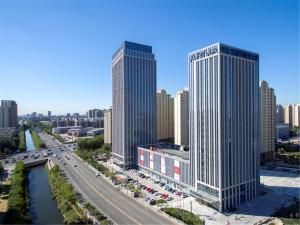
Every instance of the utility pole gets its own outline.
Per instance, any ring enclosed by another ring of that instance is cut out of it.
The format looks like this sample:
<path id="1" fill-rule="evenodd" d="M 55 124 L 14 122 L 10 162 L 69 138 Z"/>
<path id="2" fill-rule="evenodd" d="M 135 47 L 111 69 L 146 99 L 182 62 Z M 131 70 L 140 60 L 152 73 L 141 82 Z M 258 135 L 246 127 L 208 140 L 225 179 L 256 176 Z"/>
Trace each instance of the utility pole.
<path id="1" fill-rule="evenodd" d="M 192 214 L 192 200 L 190 200 L 190 210 Z"/>

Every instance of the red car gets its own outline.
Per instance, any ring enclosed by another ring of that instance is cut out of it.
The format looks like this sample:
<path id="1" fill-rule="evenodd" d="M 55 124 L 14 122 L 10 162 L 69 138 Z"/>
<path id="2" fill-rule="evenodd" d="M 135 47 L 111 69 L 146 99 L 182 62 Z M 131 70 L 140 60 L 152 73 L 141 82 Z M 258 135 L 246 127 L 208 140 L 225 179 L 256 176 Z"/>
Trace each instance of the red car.
<path id="1" fill-rule="evenodd" d="M 168 197 L 168 194 L 165 193 L 160 196 L 164 199 Z"/>
<path id="2" fill-rule="evenodd" d="M 147 192 L 149 192 L 153 190 L 153 189 L 149 187 L 145 190 L 147 190 Z"/>

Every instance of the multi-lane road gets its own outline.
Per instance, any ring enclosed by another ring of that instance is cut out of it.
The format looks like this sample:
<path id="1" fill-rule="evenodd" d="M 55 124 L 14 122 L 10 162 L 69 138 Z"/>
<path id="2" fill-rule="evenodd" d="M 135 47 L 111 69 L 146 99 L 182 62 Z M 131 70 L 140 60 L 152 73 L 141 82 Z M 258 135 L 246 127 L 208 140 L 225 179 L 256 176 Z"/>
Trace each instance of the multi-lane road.
<path id="1" fill-rule="evenodd" d="M 174 224 L 174 222 L 145 206 L 121 192 L 115 189 L 114 186 L 109 183 L 104 179 L 100 177 L 97 178 L 94 171 L 73 155 L 72 151 L 68 150 L 68 145 L 66 146 L 61 145 L 46 134 L 40 134 L 41 137 L 46 145 L 50 147 L 56 156 L 51 156 L 50 159 L 60 166 L 61 169 L 63 169 L 69 180 L 77 191 L 97 208 L 108 216 L 115 224 Z M 62 152 L 59 148 L 65 149 Z"/>

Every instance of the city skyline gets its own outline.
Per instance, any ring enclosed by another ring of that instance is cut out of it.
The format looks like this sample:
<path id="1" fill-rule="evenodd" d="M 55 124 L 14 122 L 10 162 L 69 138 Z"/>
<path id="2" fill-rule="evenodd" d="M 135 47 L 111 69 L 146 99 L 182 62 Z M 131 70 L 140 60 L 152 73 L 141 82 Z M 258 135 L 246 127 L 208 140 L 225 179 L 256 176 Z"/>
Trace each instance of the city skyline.
<path id="1" fill-rule="evenodd" d="M 277 102 L 283 105 L 299 103 L 299 73 L 298 56 L 299 45 L 297 1 L 265 1 L 264 5 L 256 1 L 246 1 L 242 3 L 237 1 L 190 2 L 184 3 L 166 1 L 153 3 L 146 1 L 138 5 L 132 0 L 125 4 L 117 1 L 101 4 L 94 1 L 88 1 L 85 5 L 80 1 L 45 1 L 41 4 L 34 0 L 25 2 L 14 0 L 12 1 L 1 1 L 1 10 L 0 74 L 1 82 L 0 99 L 6 99 L 17 100 L 19 107 L 19 115 L 31 113 L 35 111 L 46 114 L 49 109 L 54 114 L 61 114 L 78 112 L 82 114 L 89 108 L 107 108 L 112 105 L 111 91 L 111 56 L 116 47 L 123 41 L 127 40 L 153 46 L 158 64 L 157 69 L 157 89 L 164 89 L 173 96 L 178 91 L 188 86 L 187 71 L 188 71 L 187 54 L 195 49 L 218 42 L 222 42 L 260 53 L 260 80 L 266 80 L 276 91 Z M 199 9 L 206 20 L 204 24 L 199 24 L 198 16 Z M 123 22 L 111 15 L 115 13 L 125 18 Z M 150 20 L 137 20 L 141 17 Z M 251 42 L 247 37 L 251 33 Z M 130 16 L 131 11 L 137 12 Z M 212 11 L 216 16 L 210 16 Z"/>

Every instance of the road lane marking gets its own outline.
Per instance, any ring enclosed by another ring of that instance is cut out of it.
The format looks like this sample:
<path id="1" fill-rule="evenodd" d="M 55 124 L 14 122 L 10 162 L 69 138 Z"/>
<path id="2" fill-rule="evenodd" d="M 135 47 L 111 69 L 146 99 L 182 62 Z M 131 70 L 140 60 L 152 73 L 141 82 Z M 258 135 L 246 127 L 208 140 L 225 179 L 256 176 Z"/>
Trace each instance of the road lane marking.
<path id="1" fill-rule="evenodd" d="M 117 210 L 130 219 L 135 222 L 137 223 L 135 224 L 139 224 L 141 225 L 141 223 L 140 223 L 135 219 L 124 212 L 124 211 L 114 204 L 104 196 L 89 183 L 75 168 L 74 170 L 86 183 L 87 184 L 99 195 L 107 201 L 110 205 L 114 206 Z"/>

